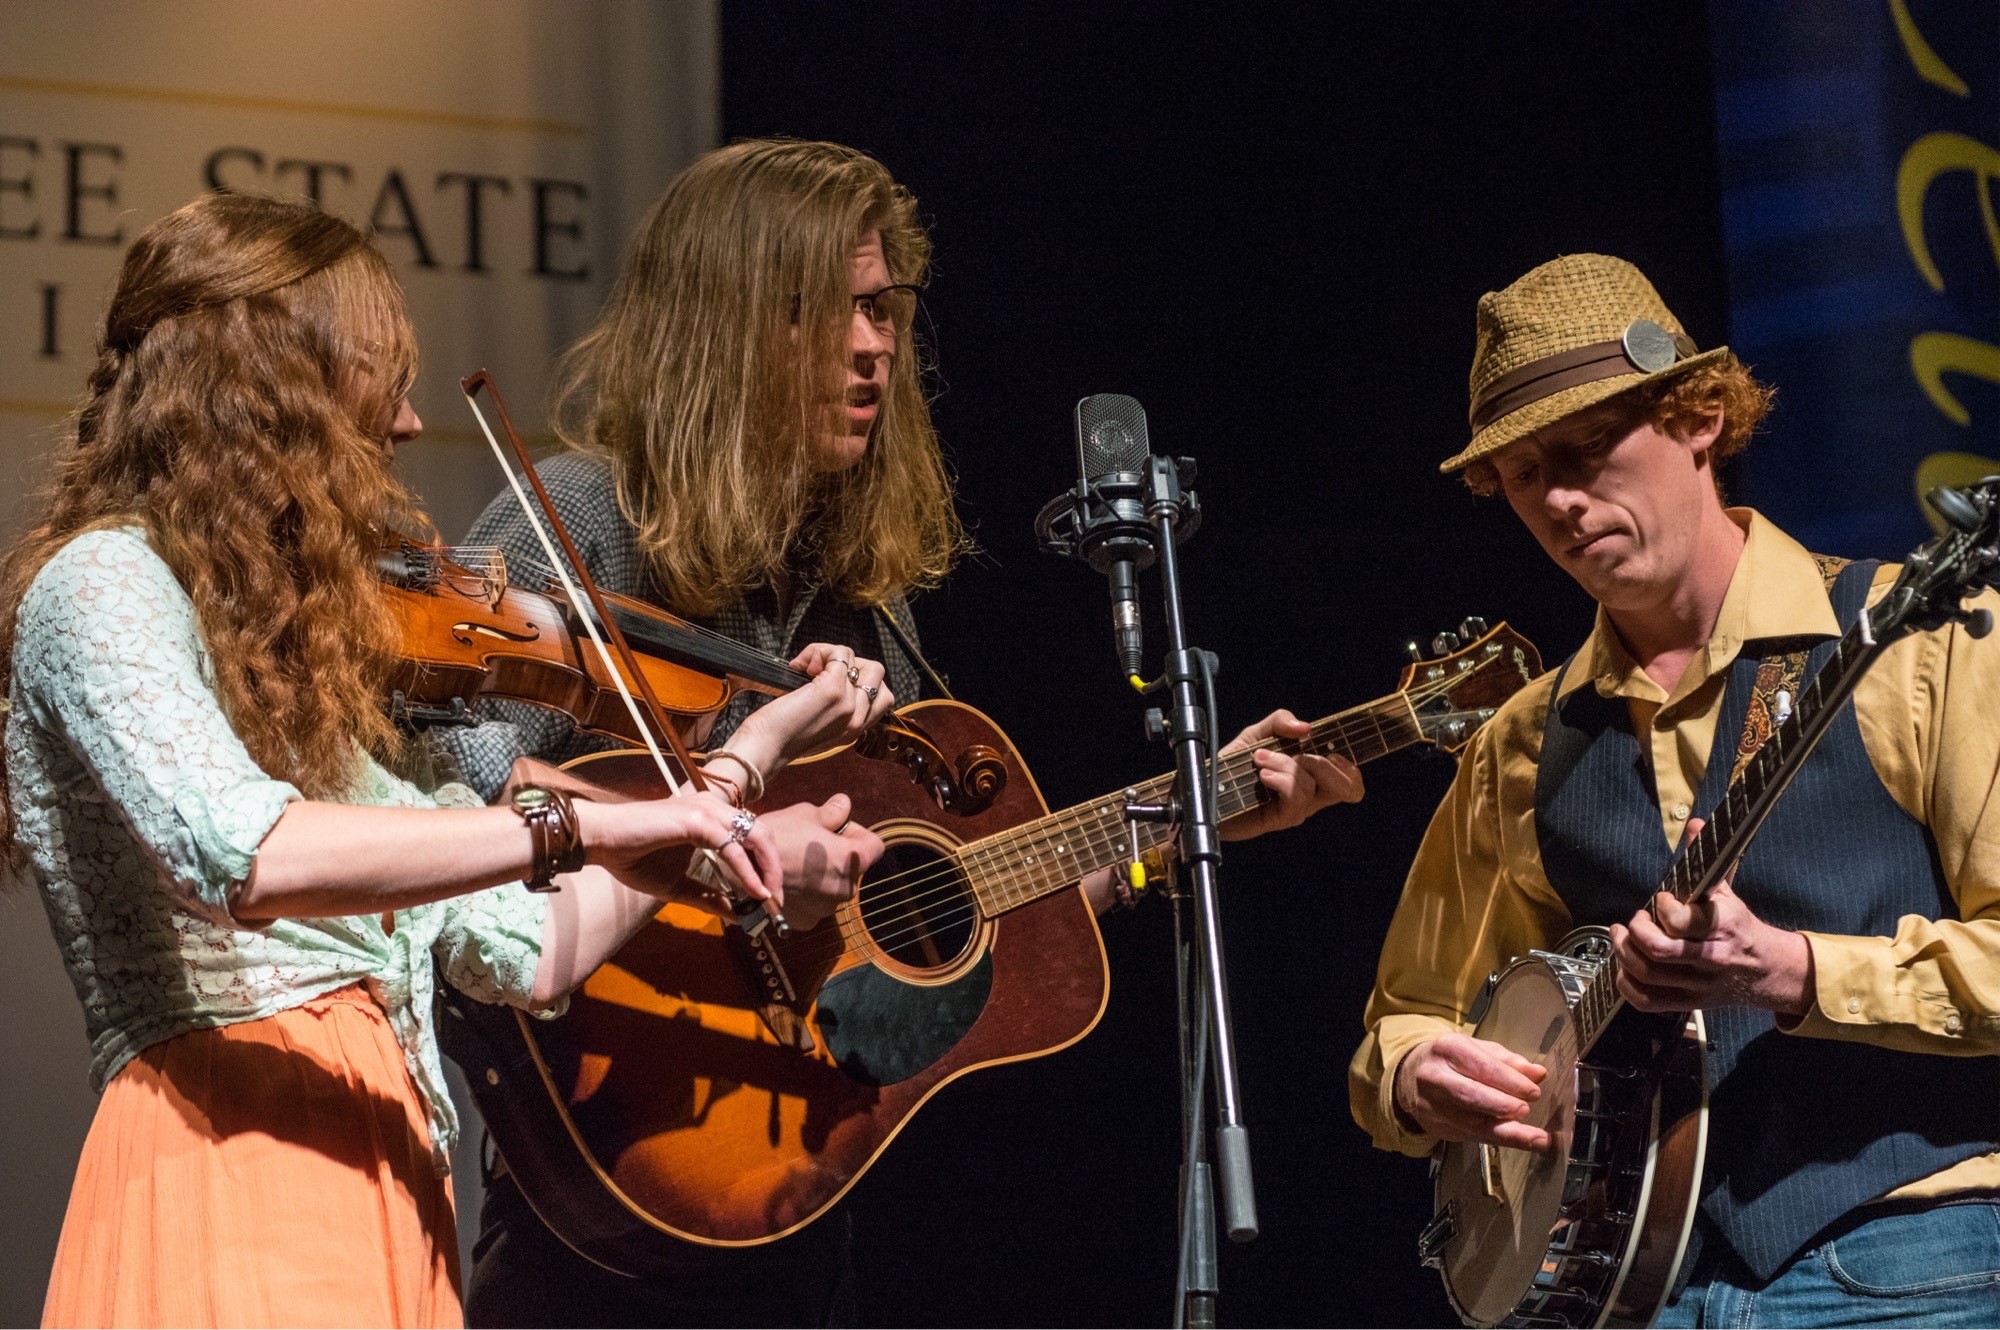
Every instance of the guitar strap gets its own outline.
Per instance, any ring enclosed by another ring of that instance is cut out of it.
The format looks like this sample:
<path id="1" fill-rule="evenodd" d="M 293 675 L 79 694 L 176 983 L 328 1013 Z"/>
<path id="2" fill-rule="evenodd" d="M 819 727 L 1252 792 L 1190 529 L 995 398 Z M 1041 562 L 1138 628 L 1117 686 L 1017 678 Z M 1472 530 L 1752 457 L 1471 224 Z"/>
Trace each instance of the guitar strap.
<path id="1" fill-rule="evenodd" d="M 1809 643 L 1796 650 L 1769 656 L 1760 663 L 1748 704 L 1744 728 L 1739 738 L 1731 774 L 1732 781 L 1738 777 L 1769 738 L 1775 727 L 1790 711 L 1803 683 L 1803 674 L 1811 648 Z M 1827 593 L 1850 561 L 1836 556 L 1814 554 Z M 1777 700 L 1781 692 L 1788 700 L 1781 709 Z"/>

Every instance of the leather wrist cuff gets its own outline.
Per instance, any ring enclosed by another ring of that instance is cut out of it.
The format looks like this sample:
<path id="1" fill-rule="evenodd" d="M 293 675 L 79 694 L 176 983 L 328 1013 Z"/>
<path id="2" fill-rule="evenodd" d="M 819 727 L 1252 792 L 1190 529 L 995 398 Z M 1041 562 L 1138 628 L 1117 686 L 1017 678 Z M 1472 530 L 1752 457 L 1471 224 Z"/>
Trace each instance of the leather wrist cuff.
<path id="1" fill-rule="evenodd" d="M 523 884 L 531 891 L 549 891 L 557 889 L 554 879 L 557 875 L 579 870 L 585 863 L 580 824 L 570 797 L 561 791 L 538 786 L 528 786 L 514 793 L 512 804 L 531 832 L 532 854 L 530 871 Z"/>

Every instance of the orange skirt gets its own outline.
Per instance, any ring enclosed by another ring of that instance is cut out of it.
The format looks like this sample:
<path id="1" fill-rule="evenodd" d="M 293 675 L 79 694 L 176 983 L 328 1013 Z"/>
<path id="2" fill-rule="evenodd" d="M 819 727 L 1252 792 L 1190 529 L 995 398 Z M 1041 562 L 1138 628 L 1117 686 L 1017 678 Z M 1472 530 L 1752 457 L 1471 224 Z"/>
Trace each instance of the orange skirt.
<path id="1" fill-rule="evenodd" d="M 349 987 L 268 1018 L 191 1032 L 151 1046 L 125 1066 L 106 1088 L 81 1156 L 44 1307 L 45 1326 L 460 1326 L 457 1249 L 449 1187 L 432 1169 L 425 1113 L 384 1013 L 360 987 Z"/>

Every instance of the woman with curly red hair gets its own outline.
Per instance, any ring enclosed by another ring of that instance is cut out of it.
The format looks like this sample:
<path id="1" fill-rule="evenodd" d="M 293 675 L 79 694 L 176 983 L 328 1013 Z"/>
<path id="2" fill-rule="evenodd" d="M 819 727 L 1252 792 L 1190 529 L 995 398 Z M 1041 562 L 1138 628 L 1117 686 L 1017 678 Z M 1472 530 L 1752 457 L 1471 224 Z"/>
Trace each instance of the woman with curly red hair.
<path id="1" fill-rule="evenodd" d="M 676 889 L 639 878 L 632 866 L 667 845 L 711 848 L 751 895 L 778 899 L 808 925 L 829 910 L 881 846 L 864 830 L 825 831 L 826 811 L 805 805 L 757 820 L 710 793 L 611 805 L 547 794 L 488 809 L 459 784 L 425 788 L 402 775 L 419 766 L 381 704 L 396 644 L 373 562 L 389 524 L 409 511 L 388 455 L 422 428 L 406 399 L 417 357 L 388 264 L 354 226 L 310 207 L 217 194 L 186 205 L 142 234 L 127 254 L 73 438 L 58 456 L 44 512 L 0 568 L 0 650 L 11 679 L 5 737 L 8 831 L 37 882 L 87 1020 L 101 1104 L 84 1149 L 45 1305 L 46 1324 L 457 1324 L 456 1243 L 444 1170 L 457 1130 L 431 1027 L 434 972 L 476 998 L 548 1013 Z M 873 717 L 838 669 L 759 713 L 734 742 L 766 761 L 844 736 Z M 790 871 L 804 842 L 824 875 Z"/>

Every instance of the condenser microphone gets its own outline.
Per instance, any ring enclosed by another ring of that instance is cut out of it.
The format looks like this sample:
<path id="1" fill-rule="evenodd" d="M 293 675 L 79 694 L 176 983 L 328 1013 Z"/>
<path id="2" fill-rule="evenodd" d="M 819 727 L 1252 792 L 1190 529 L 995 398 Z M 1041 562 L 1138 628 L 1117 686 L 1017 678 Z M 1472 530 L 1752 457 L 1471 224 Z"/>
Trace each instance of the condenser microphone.
<path id="1" fill-rule="evenodd" d="M 1143 660 L 1141 616 L 1137 595 L 1137 572 L 1152 564 L 1155 555 L 1142 497 L 1144 480 L 1151 454 L 1145 410 L 1133 397 L 1120 394 L 1099 394 L 1080 399 L 1074 411 L 1081 493 L 1099 495 L 1102 510 L 1091 524 L 1080 549 L 1089 564 L 1109 578 L 1115 650 L 1121 672 L 1128 678 L 1140 677 Z"/>
<path id="2" fill-rule="evenodd" d="M 1155 563 L 1158 532 L 1153 518 L 1174 521 L 1173 538 L 1177 546 L 1199 527 L 1200 511 L 1195 494 L 1180 488 L 1193 478 L 1192 461 L 1152 456 L 1145 411 L 1135 399 L 1121 394 L 1100 394 L 1080 399 L 1074 412 L 1078 483 L 1046 504 L 1035 521 L 1039 542 L 1044 550 L 1083 560 L 1110 580 L 1115 647 L 1121 671 L 1130 679 L 1141 675 L 1142 648 L 1136 574 Z"/>

